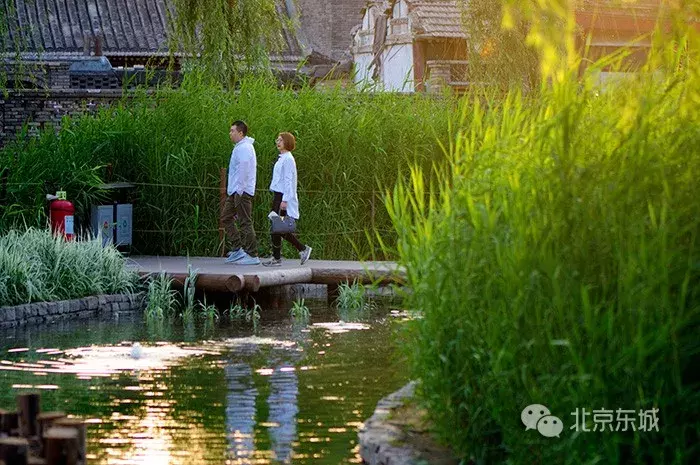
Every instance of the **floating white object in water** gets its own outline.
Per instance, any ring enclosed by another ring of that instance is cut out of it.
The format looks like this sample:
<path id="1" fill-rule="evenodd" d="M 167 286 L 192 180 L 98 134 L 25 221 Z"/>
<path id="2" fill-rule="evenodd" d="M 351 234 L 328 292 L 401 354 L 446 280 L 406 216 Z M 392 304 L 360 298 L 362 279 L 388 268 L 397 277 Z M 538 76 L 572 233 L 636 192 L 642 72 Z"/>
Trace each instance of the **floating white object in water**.
<path id="1" fill-rule="evenodd" d="M 370 328 L 370 326 L 362 323 L 345 322 L 341 320 L 339 323 L 329 322 L 331 323 L 315 323 L 311 326 L 316 327 L 320 327 L 325 329 L 331 333 L 344 333 L 353 330 L 365 330 Z"/>
<path id="2" fill-rule="evenodd" d="M 131 352 L 131 357 L 135 359 L 140 359 L 142 355 L 142 349 L 141 344 L 137 342 L 133 344 Z"/>

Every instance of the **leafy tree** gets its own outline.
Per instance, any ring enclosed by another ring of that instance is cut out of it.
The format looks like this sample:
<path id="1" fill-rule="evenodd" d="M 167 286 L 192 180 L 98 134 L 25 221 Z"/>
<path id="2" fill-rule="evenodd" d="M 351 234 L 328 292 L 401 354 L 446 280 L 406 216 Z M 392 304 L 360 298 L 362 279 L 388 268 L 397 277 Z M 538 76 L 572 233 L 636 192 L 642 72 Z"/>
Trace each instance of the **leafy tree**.
<path id="1" fill-rule="evenodd" d="M 225 85 L 233 85 L 242 73 L 269 73 L 269 55 L 284 45 L 284 21 L 277 11 L 277 0 L 172 0 L 176 12 L 171 16 L 170 53 L 180 50 L 189 56 L 199 56 L 197 63 L 206 70 L 209 77 Z"/>

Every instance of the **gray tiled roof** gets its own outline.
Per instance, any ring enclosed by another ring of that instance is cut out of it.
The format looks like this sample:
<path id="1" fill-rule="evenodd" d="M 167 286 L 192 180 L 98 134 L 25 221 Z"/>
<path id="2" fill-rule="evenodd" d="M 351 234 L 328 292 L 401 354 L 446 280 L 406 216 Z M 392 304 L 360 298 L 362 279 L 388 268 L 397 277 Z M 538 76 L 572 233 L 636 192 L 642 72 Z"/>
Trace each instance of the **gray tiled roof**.
<path id="1" fill-rule="evenodd" d="M 466 33 L 462 21 L 462 10 L 457 1 L 433 0 L 421 0 L 419 1 L 409 1 L 409 7 L 410 15 L 412 19 L 413 29 L 414 33 L 421 37 L 444 38 L 466 38 Z"/>
<path id="2" fill-rule="evenodd" d="M 45 55 L 60 55 L 81 54 L 83 50 L 83 34 L 99 29 L 103 36 L 103 53 L 107 55 L 150 55 L 167 53 L 167 27 L 168 17 L 175 13 L 173 6 L 168 0 L 0 0 L 0 20 L 6 24 L 0 31 L 4 31 L 5 52 L 13 51 L 13 43 L 19 42 L 24 52 L 40 52 Z M 286 49 L 282 56 L 302 56 L 303 52 L 295 33 L 285 30 Z M 278 14 L 288 15 L 283 1 L 278 1 Z"/>

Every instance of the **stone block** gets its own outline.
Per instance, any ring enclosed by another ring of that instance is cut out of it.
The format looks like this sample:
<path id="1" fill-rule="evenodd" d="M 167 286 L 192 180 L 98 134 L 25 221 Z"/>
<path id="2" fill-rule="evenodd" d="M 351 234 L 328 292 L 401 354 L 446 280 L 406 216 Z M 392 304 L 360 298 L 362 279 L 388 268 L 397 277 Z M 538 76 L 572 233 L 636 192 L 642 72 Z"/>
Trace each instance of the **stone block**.
<path id="1" fill-rule="evenodd" d="M 29 306 L 30 305 L 22 304 L 24 305 L 20 305 L 13 307 L 13 315 L 12 320 L 18 319 L 20 320 L 24 318 Z"/>
<path id="2" fill-rule="evenodd" d="M 16 307 L 8 307 L 4 309 L 3 308 L 4 320 L 6 322 L 11 322 L 15 321 L 16 317 Z"/>
<path id="3" fill-rule="evenodd" d="M 86 306 L 87 306 L 86 310 L 97 310 L 99 307 L 99 299 L 95 296 L 91 296 L 84 300 L 86 300 Z"/>

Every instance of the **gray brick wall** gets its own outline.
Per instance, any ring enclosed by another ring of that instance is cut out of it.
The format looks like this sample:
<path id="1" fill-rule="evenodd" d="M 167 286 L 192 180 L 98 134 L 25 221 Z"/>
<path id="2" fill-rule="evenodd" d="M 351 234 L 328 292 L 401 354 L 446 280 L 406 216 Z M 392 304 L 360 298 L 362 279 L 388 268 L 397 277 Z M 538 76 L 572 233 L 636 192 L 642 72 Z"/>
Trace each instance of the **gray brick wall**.
<path id="1" fill-rule="evenodd" d="M 297 0 L 301 16 L 301 26 L 311 47 L 316 51 L 337 60 L 350 57 L 349 50 L 351 43 L 350 33 L 353 27 L 362 22 L 361 9 L 366 5 L 366 0 Z"/>
<path id="2" fill-rule="evenodd" d="M 49 126 L 59 130 L 62 116 L 67 115 L 73 117 L 94 112 L 101 107 L 108 107 L 122 97 L 122 90 L 50 89 L 52 90 L 24 90 L 10 91 L 7 98 L 0 99 L 0 148 L 15 137 L 20 131 L 24 124 L 28 125 L 29 136 L 35 136 L 44 128 Z"/>

